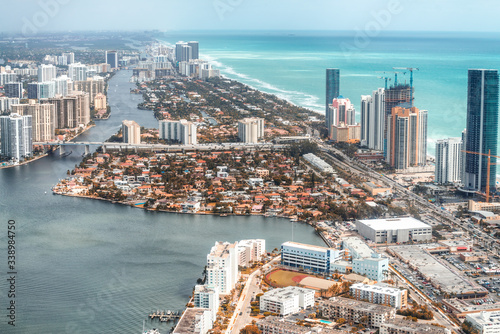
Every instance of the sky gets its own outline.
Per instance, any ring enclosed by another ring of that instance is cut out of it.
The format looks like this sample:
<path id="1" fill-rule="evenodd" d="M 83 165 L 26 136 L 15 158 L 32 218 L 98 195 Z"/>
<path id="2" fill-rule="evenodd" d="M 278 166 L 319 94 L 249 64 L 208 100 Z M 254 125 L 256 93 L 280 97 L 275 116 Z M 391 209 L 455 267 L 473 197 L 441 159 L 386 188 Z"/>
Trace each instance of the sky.
<path id="1" fill-rule="evenodd" d="M 393 31 L 441 31 L 500 32 L 500 20 L 496 19 L 500 11 L 500 1 L 494 0 L 299 0 L 133 0 L 2 0 L 0 7 L 3 14 L 0 23 L 0 32 L 19 32 L 27 34 L 49 31 L 116 30 L 148 30 L 157 29 L 161 31 L 200 30 L 302 30 Z"/>

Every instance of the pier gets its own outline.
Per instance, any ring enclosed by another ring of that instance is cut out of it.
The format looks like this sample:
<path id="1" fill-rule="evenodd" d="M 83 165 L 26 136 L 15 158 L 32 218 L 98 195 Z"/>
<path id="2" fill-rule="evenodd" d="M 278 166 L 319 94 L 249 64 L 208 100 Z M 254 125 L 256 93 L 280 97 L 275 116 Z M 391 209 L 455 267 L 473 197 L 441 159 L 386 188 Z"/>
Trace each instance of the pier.
<path id="1" fill-rule="evenodd" d="M 175 311 L 173 312 L 169 310 L 166 311 L 162 310 L 157 310 L 152 312 L 147 316 L 152 320 L 157 319 L 161 322 L 175 321 L 176 320 L 180 318 L 182 314 L 182 311 Z"/>

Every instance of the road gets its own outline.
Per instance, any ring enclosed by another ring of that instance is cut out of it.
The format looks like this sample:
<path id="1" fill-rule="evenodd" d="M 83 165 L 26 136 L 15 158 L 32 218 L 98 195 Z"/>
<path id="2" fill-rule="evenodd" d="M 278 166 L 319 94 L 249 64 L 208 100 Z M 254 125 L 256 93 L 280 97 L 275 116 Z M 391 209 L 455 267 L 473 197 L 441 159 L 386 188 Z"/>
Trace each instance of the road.
<path id="1" fill-rule="evenodd" d="M 259 285 L 260 283 L 260 279 L 258 276 L 263 272 L 265 273 L 268 268 L 274 263 L 280 261 L 281 257 L 277 256 L 268 263 L 263 266 L 262 268 L 257 270 L 250 274 L 246 281 L 245 286 L 241 294 L 234 312 L 231 318 L 226 331 L 226 334 L 232 334 L 230 333 L 238 334 L 242 328 L 251 323 L 252 319 L 250 316 L 250 305 L 252 297 L 256 295 L 261 292 Z M 240 316 L 240 312 L 242 315 Z"/>

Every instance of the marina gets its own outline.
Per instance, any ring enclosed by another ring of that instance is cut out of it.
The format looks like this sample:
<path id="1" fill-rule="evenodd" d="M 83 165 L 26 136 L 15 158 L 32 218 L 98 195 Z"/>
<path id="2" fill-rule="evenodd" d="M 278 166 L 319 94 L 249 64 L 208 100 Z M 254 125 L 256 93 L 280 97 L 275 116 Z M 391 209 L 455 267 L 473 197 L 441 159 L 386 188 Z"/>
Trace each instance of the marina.
<path id="1" fill-rule="evenodd" d="M 181 316 L 183 311 L 176 311 L 172 312 L 171 310 L 163 311 L 165 310 L 157 310 L 152 312 L 147 316 L 152 320 L 158 319 L 161 322 L 177 321 Z"/>

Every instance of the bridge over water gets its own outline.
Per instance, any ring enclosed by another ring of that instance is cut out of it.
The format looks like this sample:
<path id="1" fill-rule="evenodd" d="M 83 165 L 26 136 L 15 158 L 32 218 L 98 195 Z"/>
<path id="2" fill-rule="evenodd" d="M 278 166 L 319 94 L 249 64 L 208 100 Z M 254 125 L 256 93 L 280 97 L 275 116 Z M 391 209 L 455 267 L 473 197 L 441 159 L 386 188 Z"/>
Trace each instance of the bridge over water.
<path id="1" fill-rule="evenodd" d="M 48 147 L 59 147 L 59 151 L 61 155 L 66 154 L 66 147 L 71 146 L 84 146 L 86 155 L 90 154 L 90 147 L 93 146 L 102 147 L 103 152 L 106 153 L 106 150 L 112 150 L 125 151 L 132 150 L 136 152 L 140 150 L 147 151 L 158 152 L 156 151 L 169 152 L 204 151 L 223 150 L 280 150 L 287 146 L 282 144 L 264 143 L 217 143 L 190 145 L 179 145 L 151 144 L 145 143 L 137 144 L 133 144 L 117 142 L 110 142 L 60 141 L 51 141 L 49 142 L 34 142 L 33 145 L 38 145 Z"/>

